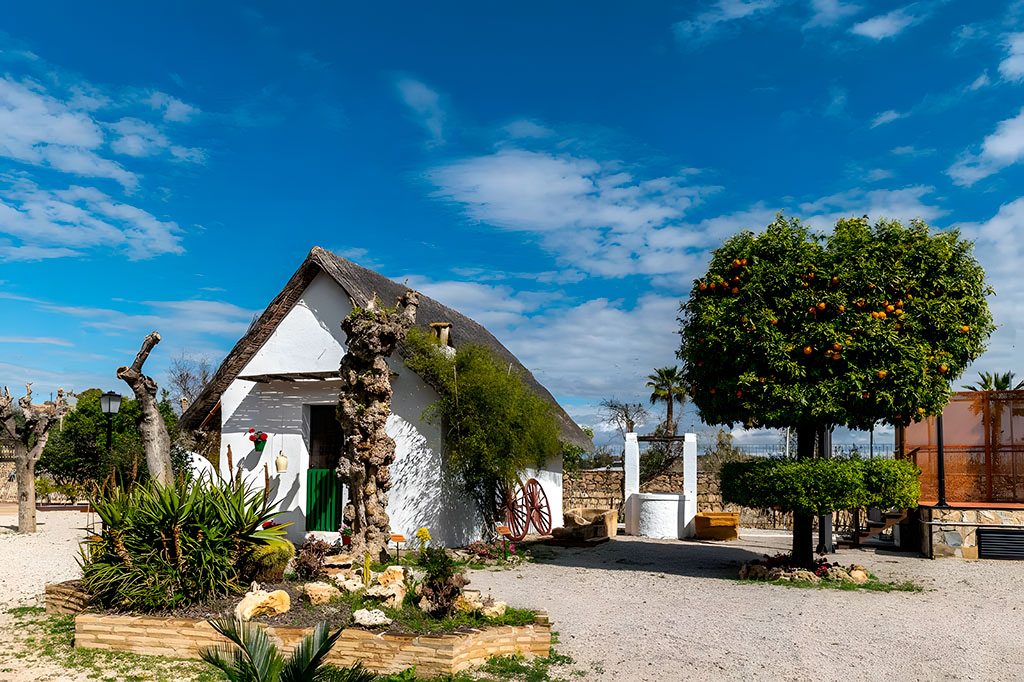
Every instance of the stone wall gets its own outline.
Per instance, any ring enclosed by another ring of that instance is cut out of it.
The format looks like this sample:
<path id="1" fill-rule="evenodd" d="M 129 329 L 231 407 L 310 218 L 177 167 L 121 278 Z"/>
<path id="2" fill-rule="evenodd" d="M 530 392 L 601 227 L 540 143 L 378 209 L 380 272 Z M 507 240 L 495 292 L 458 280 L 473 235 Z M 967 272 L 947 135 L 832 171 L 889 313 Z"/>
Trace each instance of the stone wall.
<path id="1" fill-rule="evenodd" d="M 541 611 L 534 624 L 525 626 L 502 626 L 468 630 L 455 634 L 433 635 L 405 635 L 372 632 L 358 629 L 345 629 L 325 660 L 343 667 L 360 662 L 370 671 L 387 674 L 397 673 L 415 666 L 417 677 L 433 677 L 456 673 L 484 662 L 494 656 L 521 654 L 529 658 L 548 655 L 551 643 L 551 626 L 546 614 Z M 199 651 L 208 647 L 226 644 L 226 640 L 213 630 L 207 620 L 145 616 L 117 616 L 83 612 L 75 617 L 75 646 L 178 658 L 198 658 Z M 312 632 L 313 628 L 279 627 L 266 626 L 267 635 L 288 655 L 302 638 Z"/>
<path id="2" fill-rule="evenodd" d="M 1005 510 L 997 509 L 939 509 L 928 507 L 921 507 L 918 511 L 922 523 L 921 548 L 922 554 L 934 558 L 953 557 L 971 559 L 978 559 L 977 529 L 981 526 L 1024 526 L 1024 509 Z M 947 522 L 952 525 L 925 525 L 929 522 Z"/>
<path id="3" fill-rule="evenodd" d="M 586 470 L 564 474 L 563 479 L 563 509 L 592 507 L 616 510 L 619 514 L 619 521 L 624 521 L 623 500 L 624 472 L 620 470 Z M 698 470 L 697 484 L 698 512 L 740 512 L 740 526 L 758 528 L 791 529 L 791 515 L 774 512 L 765 512 L 723 503 L 717 473 Z M 681 462 L 677 462 L 664 472 L 641 486 L 640 491 L 646 493 L 678 493 L 683 491 L 683 475 Z"/>
<path id="4" fill-rule="evenodd" d="M 81 581 L 76 580 L 59 583 L 45 585 L 45 603 L 46 613 L 53 614 L 75 615 L 83 611 L 91 603 L 91 597 L 82 587 Z"/>

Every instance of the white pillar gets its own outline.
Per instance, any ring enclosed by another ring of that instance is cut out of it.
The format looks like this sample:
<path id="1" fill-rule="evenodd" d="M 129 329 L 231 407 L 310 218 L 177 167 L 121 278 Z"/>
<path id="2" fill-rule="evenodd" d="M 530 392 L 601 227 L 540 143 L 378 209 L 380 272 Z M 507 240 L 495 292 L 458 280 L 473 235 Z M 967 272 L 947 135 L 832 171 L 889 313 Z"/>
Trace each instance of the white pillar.
<path id="1" fill-rule="evenodd" d="M 694 518 L 697 513 L 697 447 L 696 434 L 687 432 L 684 436 L 683 451 L 683 492 L 684 496 L 683 515 L 680 526 L 683 531 L 680 536 L 687 537 L 695 537 Z"/>
<path id="2" fill-rule="evenodd" d="M 625 438 L 624 458 L 623 462 L 624 468 L 624 496 L 623 501 L 625 513 L 625 530 L 627 534 L 635 535 L 637 527 L 637 513 L 635 507 L 635 496 L 639 494 L 639 446 L 636 433 L 628 432 Z"/>

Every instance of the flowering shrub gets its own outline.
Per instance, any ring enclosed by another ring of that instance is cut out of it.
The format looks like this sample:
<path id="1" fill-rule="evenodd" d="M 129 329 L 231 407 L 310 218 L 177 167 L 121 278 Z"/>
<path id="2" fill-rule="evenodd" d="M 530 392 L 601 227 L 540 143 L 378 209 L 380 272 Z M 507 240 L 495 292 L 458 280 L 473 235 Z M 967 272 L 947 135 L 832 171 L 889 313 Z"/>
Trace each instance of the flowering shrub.
<path id="1" fill-rule="evenodd" d="M 503 550 L 501 542 L 488 543 L 481 541 L 477 541 L 466 547 L 467 551 L 482 559 L 493 559 L 504 558 Z M 508 556 L 517 556 L 514 543 L 509 543 L 507 547 L 507 552 Z"/>
<path id="2" fill-rule="evenodd" d="M 268 438 L 268 434 L 262 431 L 258 431 L 253 428 L 248 429 L 249 435 L 249 440 L 255 442 L 262 441 L 266 441 Z"/>
<path id="3" fill-rule="evenodd" d="M 814 559 L 811 567 L 802 566 L 792 560 L 792 554 L 787 552 L 774 554 L 773 556 L 765 555 L 763 559 L 751 561 L 750 565 L 761 565 L 768 569 L 779 568 L 786 571 L 809 570 L 819 577 L 826 577 L 830 568 L 841 567 L 838 562 L 829 562 L 824 554 Z"/>
<path id="4" fill-rule="evenodd" d="M 415 536 L 420 542 L 420 548 L 422 549 L 427 546 L 431 539 L 429 530 L 425 527 L 422 527 L 416 531 Z"/>

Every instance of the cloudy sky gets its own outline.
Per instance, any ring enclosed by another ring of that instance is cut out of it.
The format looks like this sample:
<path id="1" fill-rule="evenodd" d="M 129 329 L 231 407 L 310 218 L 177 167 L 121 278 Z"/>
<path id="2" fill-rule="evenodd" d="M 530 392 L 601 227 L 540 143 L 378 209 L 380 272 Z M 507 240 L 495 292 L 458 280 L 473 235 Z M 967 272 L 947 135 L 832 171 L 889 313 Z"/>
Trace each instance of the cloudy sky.
<path id="1" fill-rule="evenodd" d="M 283 3 L 59 3 L 43 1 L 8 5 L 0 22 L 0 385 L 32 381 L 43 396 L 59 387 L 129 390 L 112 376 L 117 365 L 130 363 L 144 334 L 156 327 L 165 338 L 148 367 L 159 379 L 172 354 L 221 358 L 316 244 L 410 284 L 483 322 L 532 369 L 581 423 L 591 423 L 601 398 L 642 399 L 645 374 L 674 360 L 677 306 L 717 243 L 741 228 L 760 229 L 781 209 L 826 229 L 838 216 L 867 214 L 961 228 L 972 240 L 999 296 L 991 301 L 1000 328 L 975 370 L 1024 370 L 1014 348 L 1023 323 L 1024 119 L 1024 2 L 848 2 L 840 0 L 724 0 L 700 3 L 526 2 L 510 8 L 483 3 L 360 3 L 310 2 L 295 10 Z M 687 409 L 683 428 L 700 421 Z"/>

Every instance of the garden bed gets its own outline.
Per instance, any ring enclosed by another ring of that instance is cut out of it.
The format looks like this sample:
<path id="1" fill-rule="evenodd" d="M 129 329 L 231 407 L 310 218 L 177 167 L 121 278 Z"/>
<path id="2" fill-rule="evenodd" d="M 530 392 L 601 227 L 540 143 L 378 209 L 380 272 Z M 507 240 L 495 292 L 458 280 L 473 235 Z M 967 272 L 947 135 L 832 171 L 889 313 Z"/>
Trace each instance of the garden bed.
<path id="1" fill-rule="evenodd" d="M 551 645 L 551 625 L 545 612 L 537 612 L 533 624 L 517 626 L 466 627 L 449 634 L 413 634 L 345 628 L 325 661 L 344 667 L 358 663 L 370 670 L 379 673 L 397 673 L 415 666 L 417 677 L 431 677 L 458 672 L 483 663 L 489 658 L 502 655 L 547 656 Z M 203 648 L 225 644 L 226 640 L 214 631 L 206 619 L 81 613 L 75 617 L 75 647 L 194 659 Z M 312 632 L 314 628 L 266 625 L 267 633 L 288 654 L 299 640 Z"/>

